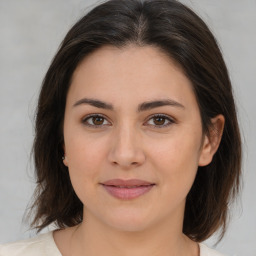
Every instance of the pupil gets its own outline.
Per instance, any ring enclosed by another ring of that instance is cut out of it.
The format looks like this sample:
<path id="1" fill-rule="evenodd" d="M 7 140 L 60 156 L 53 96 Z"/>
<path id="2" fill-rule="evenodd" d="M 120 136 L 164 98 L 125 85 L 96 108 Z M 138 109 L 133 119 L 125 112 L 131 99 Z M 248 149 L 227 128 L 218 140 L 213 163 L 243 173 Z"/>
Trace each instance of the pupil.
<path id="1" fill-rule="evenodd" d="M 155 124 L 159 125 L 163 125 L 165 122 L 165 118 L 161 117 L 156 117 L 154 121 L 155 123 Z"/>
<path id="2" fill-rule="evenodd" d="M 101 117 L 94 117 L 93 119 L 93 123 L 96 125 L 101 125 L 103 122 L 103 118 Z"/>

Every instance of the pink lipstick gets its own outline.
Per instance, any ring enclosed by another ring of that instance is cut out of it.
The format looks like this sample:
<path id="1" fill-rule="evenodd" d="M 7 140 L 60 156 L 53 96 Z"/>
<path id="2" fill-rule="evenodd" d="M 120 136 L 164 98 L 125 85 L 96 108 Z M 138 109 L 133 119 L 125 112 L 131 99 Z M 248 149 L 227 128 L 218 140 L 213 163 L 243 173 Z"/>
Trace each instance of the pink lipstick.
<path id="1" fill-rule="evenodd" d="M 152 189 L 155 184 L 146 181 L 135 179 L 128 180 L 116 179 L 112 179 L 114 180 L 109 180 L 105 182 L 101 183 L 101 184 L 108 193 L 113 196 L 119 199 L 126 200 L 134 199 L 148 192 Z"/>

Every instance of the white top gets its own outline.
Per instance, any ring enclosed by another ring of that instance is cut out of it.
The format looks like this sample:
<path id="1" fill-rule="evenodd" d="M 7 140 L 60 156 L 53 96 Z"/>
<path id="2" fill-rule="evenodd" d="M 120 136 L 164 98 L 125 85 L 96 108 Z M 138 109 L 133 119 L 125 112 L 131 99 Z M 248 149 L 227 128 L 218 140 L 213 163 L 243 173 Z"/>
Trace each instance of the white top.
<path id="1" fill-rule="evenodd" d="M 23 240 L 17 242 L 0 245 L 0 256 L 61 256 L 61 254 L 57 247 L 53 238 L 53 232 L 49 232 L 45 234 L 42 234 L 36 237 L 31 239 Z M 225 255 L 221 254 L 214 250 L 209 248 L 205 245 L 203 244 L 199 244 L 200 250 L 200 256 L 223 256 Z"/>

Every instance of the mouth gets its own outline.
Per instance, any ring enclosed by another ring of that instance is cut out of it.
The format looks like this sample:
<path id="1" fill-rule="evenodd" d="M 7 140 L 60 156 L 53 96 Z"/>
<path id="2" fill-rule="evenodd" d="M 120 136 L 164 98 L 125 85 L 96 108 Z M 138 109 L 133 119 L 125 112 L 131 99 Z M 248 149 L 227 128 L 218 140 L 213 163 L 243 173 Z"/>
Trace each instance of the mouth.
<path id="1" fill-rule="evenodd" d="M 106 192 L 107 192 L 112 196 L 119 199 L 124 200 L 129 200 L 137 198 L 149 192 L 156 184 L 141 180 L 136 179 L 128 180 L 115 179 L 113 180 L 109 180 L 100 184 L 102 185 Z"/>

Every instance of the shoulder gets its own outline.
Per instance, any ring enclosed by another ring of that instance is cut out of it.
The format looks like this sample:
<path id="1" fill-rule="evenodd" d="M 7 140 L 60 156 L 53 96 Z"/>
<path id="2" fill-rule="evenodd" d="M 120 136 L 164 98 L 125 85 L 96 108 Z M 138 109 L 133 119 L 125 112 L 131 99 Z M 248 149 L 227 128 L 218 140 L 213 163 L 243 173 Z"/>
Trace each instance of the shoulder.
<path id="1" fill-rule="evenodd" d="M 203 244 L 200 243 L 199 245 L 200 247 L 200 256 L 227 256 L 225 255 L 220 253 L 215 250 L 212 249 Z"/>
<path id="2" fill-rule="evenodd" d="M 61 256 L 60 252 L 58 250 L 53 238 L 52 232 L 47 233 L 39 235 L 39 236 L 30 239 L 18 241 L 17 242 L 0 245 L 0 256 L 44 256 L 48 255 L 55 256 Z"/>

